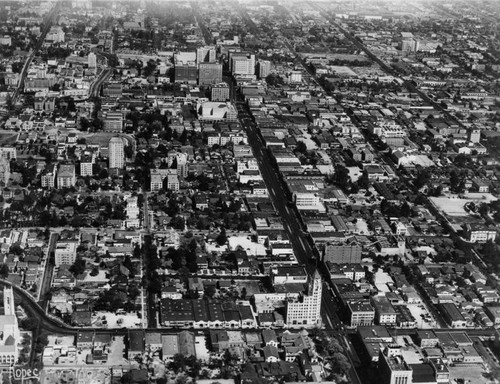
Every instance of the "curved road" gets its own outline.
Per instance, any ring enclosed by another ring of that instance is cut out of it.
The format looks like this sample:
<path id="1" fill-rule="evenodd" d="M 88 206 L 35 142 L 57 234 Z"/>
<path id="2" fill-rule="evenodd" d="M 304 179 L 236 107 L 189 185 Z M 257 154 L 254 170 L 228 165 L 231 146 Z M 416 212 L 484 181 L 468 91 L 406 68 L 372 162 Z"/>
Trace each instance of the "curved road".
<path id="1" fill-rule="evenodd" d="M 60 320 L 47 314 L 45 311 L 32 296 L 23 289 L 5 280 L 0 280 L 0 286 L 5 287 L 5 286 L 13 288 L 14 294 L 21 302 L 17 301 L 17 305 L 21 304 L 28 314 L 32 317 L 36 317 L 39 321 L 40 328 L 45 331 L 65 334 L 70 333 L 74 333 L 80 329 L 69 326 Z"/>

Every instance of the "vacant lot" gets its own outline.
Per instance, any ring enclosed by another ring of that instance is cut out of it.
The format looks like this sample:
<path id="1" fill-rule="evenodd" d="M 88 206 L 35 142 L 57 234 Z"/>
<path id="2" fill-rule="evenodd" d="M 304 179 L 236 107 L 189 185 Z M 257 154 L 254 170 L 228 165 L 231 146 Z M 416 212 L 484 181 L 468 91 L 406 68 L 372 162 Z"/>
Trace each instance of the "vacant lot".
<path id="1" fill-rule="evenodd" d="M 488 379 L 483 376 L 483 372 L 485 372 L 485 368 L 481 365 L 473 366 L 470 365 L 466 366 L 462 366 L 448 367 L 450 374 L 450 384 L 456 384 L 456 379 L 464 379 L 465 384 L 483 384 L 492 383 Z"/>
<path id="2" fill-rule="evenodd" d="M 485 193 L 478 196 L 475 196 L 479 194 L 475 194 L 469 197 L 465 198 L 459 198 L 454 196 L 438 197 L 429 197 L 435 206 L 446 214 L 450 216 L 466 216 L 470 215 L 463 209 L 466 203 L 473 202 L 477 205 L 483 203 L 488 203 L 498 199 L 491 194 Z"/>

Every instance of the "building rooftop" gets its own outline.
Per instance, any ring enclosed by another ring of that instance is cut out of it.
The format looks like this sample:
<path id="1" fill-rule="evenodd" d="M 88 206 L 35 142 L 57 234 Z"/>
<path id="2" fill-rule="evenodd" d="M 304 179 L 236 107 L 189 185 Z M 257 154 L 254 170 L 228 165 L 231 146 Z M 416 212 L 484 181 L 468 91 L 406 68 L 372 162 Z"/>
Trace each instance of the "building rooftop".
<path id="1" fill-rule="evenodd" d="M 357 300 L 355 301 L 350 301 L 348 302 L 348 306 L 352 312 L 374 312 L 374 309 L 370 303 L 366 300 Z"/>

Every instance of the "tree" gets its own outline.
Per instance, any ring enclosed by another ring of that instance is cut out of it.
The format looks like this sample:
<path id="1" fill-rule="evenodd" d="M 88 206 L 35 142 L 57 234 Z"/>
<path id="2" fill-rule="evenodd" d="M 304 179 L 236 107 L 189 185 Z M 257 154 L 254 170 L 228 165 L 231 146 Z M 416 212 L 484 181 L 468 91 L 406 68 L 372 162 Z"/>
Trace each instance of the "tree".
<path id="1" fill-rule="evenodd" d="M 38 319 L 34 318 L 25 318 L 20 322 L 21 328 L 22 328 L 27 331 L 33 331 L 37 329 L 39 323 Z"/>
<path id="2" fill-rule="evenodd" d="M 240 211 L 240 210 L 242 206 L 242 202 L 239 200 L 235 200 L 230 203 L 229 210 L 231 212 L 236 212 Z"/>
<path id="3" fill-rule="evenodd" d="M 455 157 L 454 162 L 454 163 L 457 167 L 461 168 L 464 168 L 466 164 L 470 159 L 470 157 L 464 154 L 459 154 Z"/>
<path id="4" fill-rule="evenodd" d="M 365 171 L 364 170 L 360 178 L 358 179 L 357 184 L 360 189 L 368 189 L 370 184 L 369 181 L 368 173 Z"/>
<path id="5" fill-rule="evenodd" d="M 149 60 L 146 66 L 143 71 L 144 76 L 147 77 L 148 77 L 153 74 L 154 71 L 156 70 L 157 64 L 154 60 Z"/>
<path id="6" fill-rule="evenodd" d="M 18 256 L 19 256 L 23 253 L 23 249 L 21 248 L 20 244 L 16 242 L 9 248 L 9 253 L 12 253 Z"/>
<path id="7" fill-rule="evenodd" d="M 172 362 L 169 365 L 169 369 L 171 369 L 175 371 L 175 372 L 184 371 L 186 366 L 185 358 L 183 354 L 178 353 L 173 356 Z"/>
<path id="8" fill-rule="evenodd" d="M 340 345 L 340 343 L 337 338 L 331 337 L 327 339 L 325 347 L 327 353 L 333 356 L 337 353 L 342 353 L 344 352 L 344 348 Z"/>
<path id="9" fill-rule="evenodd" d="M 22 69 L 24 65 L 24 63 L 22 62 L 16 62 L 12 64 L 12 71 L 15 73 L 21 73 Z"/>
<path id="10" fill-rule="evenodd" d="M 167 250 L 167 258 L 171 260 L 172 262 L 172 269 L 177 270 L 183 266 L 183 255 L 179 251 L 172 247 Z"/>
<path id="11" fill-rule="evenodd" d="M 90 273 L 90 276 L 97 276 L 99 273 L 99 269 L 97 267 L 93 267 Z"/>
<path id="12" fill-rule="evenodd" d="M 306 144 L 302 141 L 298 141 L 294 151 L 300 153 L 305 154 L 307 152 L 307 148 Z"/>
<path id="13" fill-rule="evenodd" d="M 450 187 L 453 192 L 460 192 L 462 188 L 462 179 L 456 170 L 452 170 L 450 173 Z"/>
<path id="14" fill-rule="evenodd" d="M 336 352 L 332 357 L 332 363 L 334 367 L 334 371 L 338 373 L 345 374 L 351 369 L 351 365 L 345 355 L 339 352 Z"/>
<path id="15" fill-rule="evenodd" d="M 78 257 L 77 257 L 74 263 L 70 266 L 69 271 L 75 276 L 80 275 L 85 271 L 86 263 L 82 258 Z"/>
<path id="16" fill-rule="evenodd" d="M 91 125 L 91 124 L 87 118 L 83 117 L 81 117 L 80 120 L 80 130 L 83 131 L 87 131 Z"/>
<path id="17" fill-rule="evenodd" d="M 186 266 L 191 273 L 196 273 L 198 269 L 197 259 L 195 249 L 191 249 L 186 252 L 186 256 L 185 258 L 186 262 Z"/>
<path id="18" fill-rule="evenodd" d="M 135 270 L 134 264 L 133 264 L 131 259 L 129 255 L 126 255 L 122 264 L 123 264 L 123 266 L 127 268 L 131 272 Z"/>
<path id="19" fill-rule="evenodd" d="M 427 169 L 422 169 L 418 171 L 417 170 L 417 175 L 415 179 L 414 184 L 417 189 L 419 189 L 426 185 L 429 181 L 430 179 L 430 175 Z"/>
<path id="20" fill-rule="evenodd" d="M 400 208 L 400 216 L 403 217 L 410 217 L 411 211 L 411 209 L 409 205 L 406 201 L 404 201 Z"/>
<path id="21" fill-rule="evenodd" d="M 173 228 L 177 230 L 182 231 L 185 229 L 185 221 L 183 217 L 181 216 L 176 216 L 171 219 L 170 224 L 172 227 Z"/>
<path id="22" fill-rule="evenodd" d="M 7 264 L 2 263 L 1 265 L 0 263 L 0 276 L 2 279 L 6 279 L 8 277 L 9 273 L 9 268 Z"/>
<path id="23" fill-rule="evenodd" d="M 483 203 L 482 203 L 479 208 L 478 211 L 482 216 L 487 216 L 489 212 L 489 206 L 487 204 Z"/>
<path id="24" fill-rule="evenodd" d="M 240 296 L 242 300 L 246 300 L 247 292 L 246 287 L 243 287 L 241 290 Z"/>
<path id="25" fill-rule="evenodd" d="M 131 284 L 128 288 L 128 293 L 130 300 L 134 301 L 140 294 L 140 290 L 139 289 L 135 284 Z"/>
<path id="26" fill-rule="evenodd" d="M 500 252 L 498 247 L 494 242 L 490 240 L 483 245 L 481 251 L 483 255 L 486 262 L 490 265 L 496 270 L 500 270 Z"/>
<path id="27" fill-rule="evenodd" d="M 346 190 L 350 181 L 350 178 L 348 169 L 342 165 L 338 164 L 335 168 L 335 172 L 333 178 L 333 182 L 341 188 Z"/>
<path id="28" fill-rule="evenodd" d="M 128 145 L 124 147 L 124 153 L 126 158 L 132 158 L 133 154 L 134 154 L 133 147 L 130 145 Z"/>
<path id="29" fill-rule="evenodd" d="M 279 75 L 275 74 L 269 74 L 265 79 L 268 85 L 273 86 L 283 85 L 284 83 L 284 81 Z"/>
<path id="30" fill-rule="evenodd" d="M 211 285 L 205 287 L 204 291 L 204 295 L 209 298 L 213 298 L 216 292 L 216 290 L 215 286 Z"/>
<path id="31" fill-rule="evenodd" d="M 81 227 L 85 225 L 85 220 L 82 216 L 78 215 L 75 215 L 71 220 L 71 224 L 72 226 L 77 228 Z"/>
<path id="32" fill-rule="evenodd" d="M 47 347 L 48 343 L 48 337 L 45 335 L 41 335 L 43 336 L 39 336 L 36 341 L 35 350 L 36 353 L 42 353 L 46 345 Z"/>
<path id="33" fill-rule="evenodd" d="M 104 169 L 101 169 L 98 175 L 99 179 L 107 179 L 109 177 L 109 173 L 107 169 L 103 168 Z"/>
<path id="34" fill-rule="evenodd" d="M 227 241 L 227 237 L 225 228 L 223 227 L 222 227 L 220 232 L 218 236 L 216 237 L 216 241 L 219 246 L 221 246 L 225 245 Z"/>

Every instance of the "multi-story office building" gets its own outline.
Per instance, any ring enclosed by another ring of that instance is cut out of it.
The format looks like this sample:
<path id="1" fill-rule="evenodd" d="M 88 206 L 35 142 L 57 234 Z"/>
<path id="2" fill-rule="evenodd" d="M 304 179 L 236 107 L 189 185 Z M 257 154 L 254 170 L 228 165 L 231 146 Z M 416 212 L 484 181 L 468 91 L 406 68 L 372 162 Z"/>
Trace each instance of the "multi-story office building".
<path id="1" fill-rule="evenodd" d="M 481 135 L 481 131 L 478 129 L 474 129 L 470 131 L 469 136 L 469 140 L 473 143 L 479 143 L 480 141 Z"/>
<path id="2" fill-rule="evenodd" d="M 75 166 L 72 164 L 64 164 L 59 167 L 57 174 L 57 188 L 64 188 L 73 187 L 76 183 L 76 175 Z"/>
<path id="3" fill-rule="evenodd" d="M 376 318 L 378 324 L 383 325 L 392 324 L 396 324 L 397 314 L 391 303 L 389 301 L 385 296 L 371 296 L 371 302 L 375 310 Z"/>
<path id="4" fill-rule="evenodd" d="M 177 165 L 177 175 L 183 178 L 187 177 L 188 173 L 188 157 L 186 153 L 179 153 L 176 155 Z"/>
<path id="5" fill-rule="evenodd" d="M 211 101 L 220 101 L 224 102 L 228 100 L 230 97 L 230 92 L 229 85 L 223 82 L 218 84 L 214 84 L 211 89 Z"/>
<path id="6" fill-rule="evenodd" d="M 217 84 L 222 82 L 222 64 L 216 63 L 199 63 L 199 76 L 198 83 L 201 85 L 206 85 Z"/>
<path id="7" fill-rule="evenodd" d="M 197 48 L 196 53 L 196 64 L 205 63 L 214 63 L 216 60 L 216 50 L 215 46 L 203 46 L 205 47 L 201 47 Z"/>
<path id="8" fill-rule="evenodd" d="M 71 265 L 75 262 L 76 258 L 77 250 L 76 252 L 77 246 L 77 242 L 58 242 L 54 251 L 55 259 L 55 266 L 59 266 L 63 264 Z"/>
<path id="9" fill-rule="evenodd" d="M 167 177 L 167 188 L 168 190 L 177 191 L 179 190 L 180 186 L 179 178 L 178 178 L 177 174 L 169 174 Z M 187 169 L 187 167 L 184 168 Z"/>
<path id="10" fill-rule="evenodd" d="M 412 384 L 413 380 L 413 372 L 410 366 L 405 361 L 401 352 L 401 348 L 397 345 L 388 345 L 384 350 L 379 352 L 379 372 L 382 380 L 382 384 Z"/>
<path id="11" fill-rule="evenodd" d="M 373 325 L 375 316 L 375 312 L 373 308 L 368 300 L 352 300 L 347 303 L 347 305 L 350 318 L 350 326 L 366 326 Z"/>
<path id="12" fill-rule="evenodd" d="M 470 224 L 466 223 L 464 226 L 466 238 L 471 242 L 477 242 L 484 243 L 490 241 L 495 241 L 497 233 L 495 227 L 491 228 L 483 224 L 478 224 L 474 223 Z"/>
<path id="13" fill-rule="evenodd" d="M 230 65 L 232 74 L 237 75 L 255 75 L 255 55 L 251 54 L 236 52 L 238 53 L 232 53 L 230 59 Z"/>
<path id="14" fill-rule="evenodd" d="M 172 173 L 176 173 L 176 170 L 170 169 L 152 169 L 150 172 L 150 189 L 153 193 L 154 192 L 158 191 L 163 188 L 165 178 L 170 174 Z"/>
<path id="15" fill-rule="evenodd" d="M 88 56 L 88 67 L 91 68 L 96 68 L 97 66 L 97 57 L 94 52 L 90 52 Z"/>
<path id="16" fill-rule="evenodd" d="M 270 74 L 271 68 L 271 62 L 267 60 L 259 60 L 258 64 L 259 76 L 260 78 L 264 78 L 268 76 Z"/>
<path id="17" fill-rule="evenodd" d="M 93 176 L 93 160 L 92 156 L 83 156 L 80 162 L 80 176 L 84 177 L 87 176 Z"/>
<path id="18" fill-rule="evenodd" d="M 41 177 L 41 183 L 42 187 L 49 188 L 54 188 L 55 186 L 56 174 L 57 169 L 55 164 L 49 164 L 45 170 Z"/>
<path id="19" fill-rule="evenodd" d="M 121 112 L 109 111 L 103 115 L 103 128 L 105 132 L 122 132 L 123 126 L 123 115 Z"/>
<path id="20" fill-rule="evenodd" d="M 122 169 L 124 166 L 125 161 L 124 148 L 124 144 L 122 139 L 118 137 L 114 137 L 110 139 L 108 147 L 109 168 L 113 168 Z"/>
<path id="21" fill-rule="evenodd" d="M 176 62 L 174 68 L 174 81 L 177 83 L 181 83 L 196 84 L 198 76 L 198 68 L 195 62 Z"/>
<path id="22" fill-rule="evenodd" d="M 286 325 L 289 327 L 312 327 L 321 325 L 321 317 L 320 312 L 321 308 L 322 280 L 317 270 L 314 276 L 309 278 L 309 284 L 307 294 L 302 296 L 302 300 L 287 302 L 286 311 Z"/>

